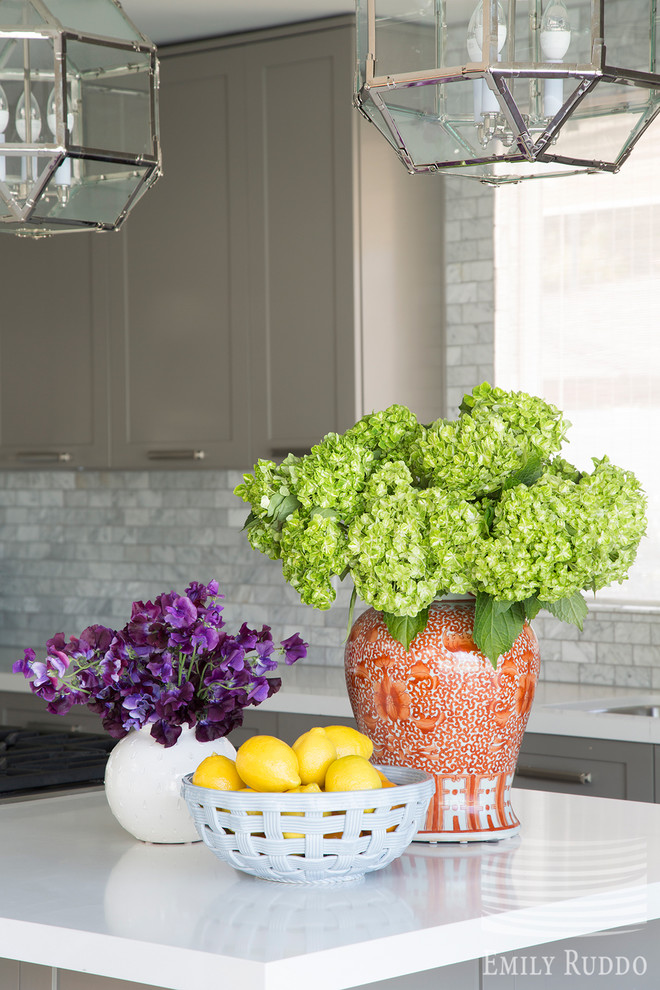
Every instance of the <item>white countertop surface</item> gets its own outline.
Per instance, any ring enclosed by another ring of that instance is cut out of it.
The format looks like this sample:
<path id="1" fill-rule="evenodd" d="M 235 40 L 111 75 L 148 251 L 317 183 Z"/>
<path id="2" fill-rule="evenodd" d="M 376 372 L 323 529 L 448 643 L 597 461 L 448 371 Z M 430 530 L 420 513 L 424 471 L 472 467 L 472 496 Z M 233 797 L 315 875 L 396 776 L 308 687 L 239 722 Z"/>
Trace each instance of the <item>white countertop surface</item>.
<path id="1" fill-rule="evenodd" d="M 0 805 L 0 956 L 178 990 L 212 986 L 239 986 L 244 990 L 334 990 L 610 928 L 640 924 L 660 915 L 660 806 L 532 791 L 514 791 L 514 805 L 523 825 L 521 835 L 501 842 L 458 845 L 413 843 L 398 861 L 357 883 L 323 887 L 292 886 L 250 878 L 221 863 L 201 842 L 187 845 L 149 845 L 135 841 L 113 820 L 102 791 Z"/>

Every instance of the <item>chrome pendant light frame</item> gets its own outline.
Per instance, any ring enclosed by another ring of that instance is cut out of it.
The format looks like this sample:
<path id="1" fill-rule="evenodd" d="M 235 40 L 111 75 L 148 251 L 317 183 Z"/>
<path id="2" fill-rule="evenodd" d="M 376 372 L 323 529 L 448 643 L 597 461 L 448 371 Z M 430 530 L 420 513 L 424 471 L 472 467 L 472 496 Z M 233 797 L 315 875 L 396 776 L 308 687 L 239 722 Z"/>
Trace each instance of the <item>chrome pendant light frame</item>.
<path id="1" fill-rule="evenodd" d="M 481 60 L 466 59 L 464 64 L 445 65 L 444 50 L 447 33 L 447 8 L 457 8 L 456 0 L 427 0 L 427 7 L 434 6 L 437 66 L 389 71 L 382 70 L 378 26 L 384 24 L 389 32 L 389 60 L 397 27 L 396 2 L 389 1 L 389 16 L 379 15 L 383 0 L 357 0 L 358 55 L 354 103 L 360 112 L 379 127 L 410 173 L 452 170 L 492 185 L 545 175 L 601 171 L 617 172 L 660 110 L 660 75 L 654 71 L 658 0 L 648 0 L 649 71 L 611 64 L 607 61 L 605 0 L 590 0 L 589 61 L 543 61 L 539 41 L 543 12 L 550 0 L 483 0 L 483 33 L 480 39 Z M 562 146 L 560 138 L 566 125 L 607 115 L 607 109 L 588 107 L 586 98 L 596 90 L 607 99 L 607 87 L 631 86 L 647 93 L 646 103 L 615 155 L 604 157 Z M 447 95 L 458 87 L 466 87 L 482 79 L 496 100 L 493 111 L 483 114 L 481 124 L 470 120 L 470 113 L 450 112 Z M 541 108 L 544 80 L 566 80 L 568 94 L 555 113 L 544 118 Z M 422 113 L 406 105 L 405 93 L 430 87 L 435 93 L 433 110 Z M 521 9 L 528 18 L 531 59 L 518 59 L 516 48 L 520 35 Z M 423 126 L 428 134 L 434 125 L 441 140 L 436 148 L 429 137 L 428 153 L 414 137 L 413 125 Z M 520 107 L 514 92 L 525 79 L 528 83 L 524 109 Z M 516 165 L 540 164 L 539 173 L 517 174 Z M 481 154 L 467 129 L 476 127 L 485 153 Z M 400 15 L 401 28 L 410 31 L 411 13 Z M 448 141 L 454 143 L 447 155 Z"/>
<path id="2" fill-rule="evenodd" d="M 117 0 L 101 0 L 106 13 L 116 17 L 121 37 L 85 29 L 77 30 L 54 14 L 48 0 L 22 0 L 25 23 L 7 23 L 0 0 L 0 85 L 22 93 L 24 112 L 24 140 L 16 127 L 15 139 L 0 143 L 0 230 L 31 237 L 84 230 L 111 231 L 121 226 L 134 205 L 161 174 L 162 164 L 158 125 L 159 69 L 156 46 L 130 22 Z M 52 140 L 43 140 L 44 93 L 47 86 L 52 86 L 47 118 Z M 132 127 L 140 135 L 139 148 L 113 140 Z M 94 108 L 88 105 L 97 104 L 109 125 L 104 134 L 102 126 L 90 126 Z M 33 134 L 32 109 L 37 91 L 40 99 L 37 135 Z M 98 54 L 98 64 L 76 66 L 77 59 L 86 62 L 92 53 Z M 123 118 L 140 117 L 139 127 Z M 102 204 L 95 216 L 95 195 Z M 89 134 L 109 140 L 87 140 Z M 131 102 L 140 108 L 132 114 Z M 76 197 L 84 203 L 79 209 Z"/>

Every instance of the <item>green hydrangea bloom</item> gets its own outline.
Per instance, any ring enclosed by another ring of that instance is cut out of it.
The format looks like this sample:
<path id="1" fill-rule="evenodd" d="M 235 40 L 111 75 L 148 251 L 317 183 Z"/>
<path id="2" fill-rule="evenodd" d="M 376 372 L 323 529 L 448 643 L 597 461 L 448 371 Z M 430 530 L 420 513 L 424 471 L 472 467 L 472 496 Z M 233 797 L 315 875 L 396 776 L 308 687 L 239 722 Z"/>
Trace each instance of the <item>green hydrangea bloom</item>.
<path id="1" fill-rule="evenodd" d="M 286 506 L 296 502 L 296 489 L 300 458 L 290 453 L 279 465 L 271 460 L 259 459 L 254 468 L 254 474 L 245 474 L 243 483 L 235 488 L 234 493 L 244 501 L 250 504 L 253 515 L 259 518 L 272 523 L 280 528 L 283 520 L 296 506 L 286 511 Z"/>
<path id="2" fill-rule="evenodd" d="M 440 592 L 466 592 L 468 585 L 465 562 L 471 554 L 474 542 L 484 531 L 484 521 L 477 509 L 466 501 L 452 499 L 439 489 L 431 488 L 421 491 L 412 486 L 412 475 L 405 464 L 400 461 L 387 463 L 374 472 L 365 490 L 365 509 L 349 526 L 348 545 L 351 561 L 351 571 L 357 591 L 362 599 L 376 608 L 395 615 L 414 615 L 429 604 Z"/>
<path id="3" fill-rule="evenodd" d="M 421 433 L 422 428 L 414 414 L 405 406 L 394 404 L 382 411 L 372 413 L 365 416 L 360 420 L 346 434 L 353 436 L 372 449 L 377 450 L 386 455 L 392 454 L 397 457 L 405 456 L 411 442 Z"/>
<path id="4" fill-rule="evenodd" d="M 348 563 L 347 543 L 344 529 L 336 519 L 321 512 L 308 516 L 296 511 L 287 520 L 282 529 L 280 546 L 283 576 L 298 592 L 303 602 L 320 609 L 328 609 L 336 597 L 332 576 L 342 574 Z"/>
<path id="5" fill-rule="evenodd" d="M 353 435 L 331 433 L 326 436 L 321 443 L 313 447 L 309 455 L 305 456 L 299 464 L 297 495 L 303 507 L 309 511 L 314 507 L 335 509 L 342 519 L 347 520 L 358 510 L 361 500 L 361 495 L 375 459 L 373 449 Z"/>
<path id="6" fill-rule="evenodd" d="M 474 389 L 470 395 L 464 397 L 461 410 L 468 413 L 475 421 L 484 423 L 507 444 L 512 444 L 514 436 L 521 450 L 535 453 L 544 460 L 559 452 L 565 440 L 569 423 L 558 408 L 538 397 L 522 392 L 508 391 L 483 383 Z"/>
<path id="7" fill-rule="evenodd" d="M 501 601 L 519 601 L 532 596 L 551 603 L 586 588 L 601 588 L 615 580 L 622 581 L 635 557 L 640 540 L 645 531 L 645 497 L 635 476 L 612 465 L 605 459 L 595 462 L 594 474 L 581 474 L 578 482 L 548 470 L 536 484 L 529 487 L 521 485 L 504 492 L 495 507 L 490 536 L 481 542 L 472 568 L 476 587 Z"/>
<path id="8" fill-rule="evenodd" d="M 499 601 L 520 601 L 533 596 L 552 602 L 570 595 L 585 585 L 584 557 L 580 566 L 580 551 L 584 552 L 583 540 L 571 536 L 570 528 L 579 507 L 575 483 L 548 475 L 531 487 L 520 485 L 503 492 L 501 500 L 495 504 L 491 533 L 477 548 L 473 565 L 473 576 L 477 590 L 486 592 Z"/>
<path id="9" fill-rule="evenodd" d="M 477 421 L 465 415 L 456 421 L 439 421 L 426 430 L 411 446 L 411 462 L 415 473 L 421 483 L 437 486 L 466 498 L 473 498 L 493 492 L 502 487 L 507 478 L 522 467 L 528 456 L 516 439 L 503 431 L 495 433 L 486 421 Z"/>
<path id="10" fill-rule="evenodd" d="M 249 521 L 246 525 L 245 529 L 248 540 L 253 549 L 263 553 L 275 561 L 280 558 L 280 532 L 263 520 L 256 518 Z"/>
<path id="11" fill-rule="evenodd" d="M 627 573 L 635 559 L 640 541 L 646 532 L 646 516 L 647 500 L 639 481 L 633 473 L 612 465 L 607 457 L 600 459 L 593 458 L 594 470 L 591 474 L 582 474 L 578 485 L 584 508 L 584 515 L 589 521 L 593 535 L 594 545 L 591 564 L 592 574 L 585 586 L 597 590 L 615 581 L 620 583 L 627 578 Z"/>

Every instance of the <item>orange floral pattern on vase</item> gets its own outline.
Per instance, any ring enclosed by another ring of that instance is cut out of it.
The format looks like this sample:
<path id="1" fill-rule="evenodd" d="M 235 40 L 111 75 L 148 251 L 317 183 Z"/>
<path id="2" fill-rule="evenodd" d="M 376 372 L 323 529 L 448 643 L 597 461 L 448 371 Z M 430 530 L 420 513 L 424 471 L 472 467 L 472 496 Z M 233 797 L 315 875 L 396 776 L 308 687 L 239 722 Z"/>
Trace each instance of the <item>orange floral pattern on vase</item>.
<path id="1" fill-rule="evenodd" d="M 510 802 L 510 788 L 539 673 L 540 659 L 537 639 L 527 624 L 509 652 L 498 659 L 497 670 L 473 643 L 474 600 L 443 600 L 431 604 L 427 629 L 415 638 L 408 653 L 390 636 L 381 614 L 370 608 L 355 621 L 345 649 L 345 667 L 348 692 L 359 729 L 374 741 L 374 759 L 386 765 L 416 766 L 433 774 L 436 779 L 436 793 L 419 839 L 438 839 L 503 838 L 520 830 Z"/>
<path id="2" fill-rule="evenodd" d="M 374 687 L 373 696 L 373 703 L 377 714 L 383 721 L 393 721 L 406 720 L 410 718 L 411 697 L 406 690 L 405 681 L 391 681 L 386 675 L 381 682 Z"/>

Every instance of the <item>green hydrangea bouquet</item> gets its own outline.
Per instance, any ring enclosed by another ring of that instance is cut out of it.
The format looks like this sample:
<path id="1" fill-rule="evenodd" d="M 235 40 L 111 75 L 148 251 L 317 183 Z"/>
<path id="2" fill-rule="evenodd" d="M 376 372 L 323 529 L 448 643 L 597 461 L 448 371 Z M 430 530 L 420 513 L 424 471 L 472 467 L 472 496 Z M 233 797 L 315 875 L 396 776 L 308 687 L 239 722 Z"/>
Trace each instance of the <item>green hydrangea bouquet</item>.
<path id="1" fill-rule="evenodd" d="M 588 609 L 581 592 L 624 581 L 646 528 L 646 498 L 635 475 L 610 463 L 607 457 L 593 458 L 593 472 L 581 472 L 558 456 L 570 425 L 556 407 L 523 392 L 508 392 L 484 383 L 463 398 L 458 420 L 440 420 L 422 426 L 410 410 L 398 404 L 366 416 L 342 435 L 331 433 L 302 458 L 291 454 L 279 464 L 263 459 L 234 491 L 252 507 L 245 526 L 252 547 L 282 562 L 283 574 L 305 603 L 326 610 L 335 599 L 334 576 L 353 578 L 351 613 L 356 596 L 383 613 L 390 633 L 408 650 L 415 635 L 426 627 L 429 603 L 447 593 L 472 594 L 476 597 L 474 641 L 493 663 L 510 648 L 524 626 L 541 608 L 581 628 Z"/>

